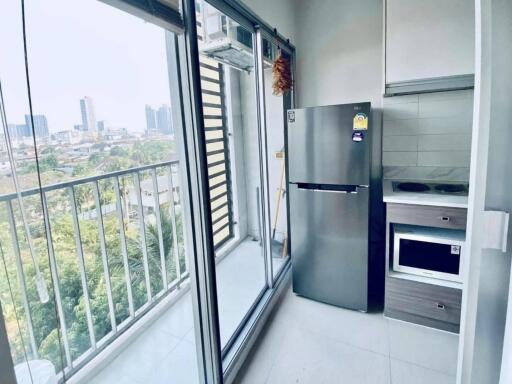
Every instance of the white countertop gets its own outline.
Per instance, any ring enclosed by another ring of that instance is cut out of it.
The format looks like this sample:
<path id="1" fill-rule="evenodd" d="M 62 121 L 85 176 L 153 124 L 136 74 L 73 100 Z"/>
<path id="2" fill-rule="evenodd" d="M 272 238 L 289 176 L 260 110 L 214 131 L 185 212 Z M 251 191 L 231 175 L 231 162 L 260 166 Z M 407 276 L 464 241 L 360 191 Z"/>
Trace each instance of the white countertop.
<path id="1" fill-rule="evenodd" d="M 432 206 L 462 208 L 467 208 L 468 204 L 468 196 L 437 194 L 428 193 L 408 192 L 401 191 L 397 192 L 393 191 L 392 184 L 393 181 L 400 181 L 402 180 L 383 179 L 383 201 L 386 203 L 393 203 L 408 204 Z"/>

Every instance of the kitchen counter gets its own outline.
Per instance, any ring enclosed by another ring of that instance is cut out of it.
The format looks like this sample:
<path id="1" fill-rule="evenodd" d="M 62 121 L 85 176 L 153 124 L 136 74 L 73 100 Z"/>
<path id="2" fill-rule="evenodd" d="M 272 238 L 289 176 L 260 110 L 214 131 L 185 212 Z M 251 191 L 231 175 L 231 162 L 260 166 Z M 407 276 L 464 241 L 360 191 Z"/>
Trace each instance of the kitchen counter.
<path id="1" fill-rule="evenodd" d="M 443 207 L 467 208 L 468 204 L 468 196 L 443 194 L 439 193 L 439 194 L 415 192 L 393 191 L 392 182 L 399 180 L 385 179 L 383 181 L 383 201 L 386 203 L 393 203 L 408 204 Z"/>

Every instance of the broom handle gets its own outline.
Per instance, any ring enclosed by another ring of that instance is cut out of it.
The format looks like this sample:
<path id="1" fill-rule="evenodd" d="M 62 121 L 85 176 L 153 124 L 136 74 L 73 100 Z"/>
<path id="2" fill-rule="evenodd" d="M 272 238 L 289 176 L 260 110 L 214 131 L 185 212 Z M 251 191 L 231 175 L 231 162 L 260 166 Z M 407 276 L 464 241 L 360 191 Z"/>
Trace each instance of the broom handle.
<path id="1" fill-rule="evenodd" d="M 274 218 L 274 222 L 272 234 L 272 240 L 273 238 L 274 240 L 276 231 L 278 218 L 279 216 L 280 203 L 281 199 L 281 194 L 283 190 L 283 186 L 285 169 L 285 160 L 283 156 L 282 166 L 281 169 L 280 182 L 276 197 L 276 210 Z"/>

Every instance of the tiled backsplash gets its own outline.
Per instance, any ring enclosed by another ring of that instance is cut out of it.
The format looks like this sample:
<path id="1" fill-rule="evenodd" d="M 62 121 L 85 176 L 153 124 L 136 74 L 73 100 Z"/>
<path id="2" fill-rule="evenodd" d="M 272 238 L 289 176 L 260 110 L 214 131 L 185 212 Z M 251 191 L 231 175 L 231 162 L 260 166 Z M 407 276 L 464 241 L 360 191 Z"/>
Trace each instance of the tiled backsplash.
<path id="1" fill-rule="evenodd" d="M 384 98 L 383 117 L 383 165 L 385 178 L 421 179 L 463 180 L 467 181 L 469 173 L 472 121 L 473 101 L 473 91 L 469 90 L 445 92 L 400 96 Z"/>

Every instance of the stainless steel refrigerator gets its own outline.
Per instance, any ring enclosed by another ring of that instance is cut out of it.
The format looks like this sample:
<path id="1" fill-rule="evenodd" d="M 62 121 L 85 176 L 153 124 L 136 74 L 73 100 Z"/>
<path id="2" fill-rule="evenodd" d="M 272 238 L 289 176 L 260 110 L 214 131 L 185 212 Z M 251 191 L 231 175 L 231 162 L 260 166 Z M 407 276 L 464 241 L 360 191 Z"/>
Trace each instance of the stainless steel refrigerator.
<path id="1" fill-rule="evenodd" d="M 289 196 L 290 208 L 290 242 L 292 259 L 293 291 L 300 295 L 323 302 L 343 307 L 364 311 L 368 311 L 368 289 L 370 238 L 370 192 L 372 137 L 372 129 L 370 123 L 370 103 L 351 104 L 288 110 L 288 128 Z"/>

